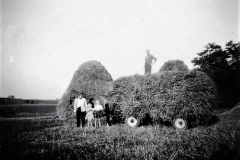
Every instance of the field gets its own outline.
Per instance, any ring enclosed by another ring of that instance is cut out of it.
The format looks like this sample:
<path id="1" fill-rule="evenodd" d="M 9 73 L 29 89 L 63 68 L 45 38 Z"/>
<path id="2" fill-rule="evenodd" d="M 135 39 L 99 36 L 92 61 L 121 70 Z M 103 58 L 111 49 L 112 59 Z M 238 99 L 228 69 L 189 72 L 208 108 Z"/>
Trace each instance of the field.
<path id="1" fill-rule="evenodd" d="M 171 126 L 163 126 L 162 124 L 151 126 L 141 126 L 137 128 L 130 128 L 122 124 L 97 128 L 90 128 L 80 129 L 76 128 L 74 120 L 67 123 L 53 118 L 56 112 L 50 112 L 50 106 L 49 110 L 39 107 L 37 111 L 44 111 L 40 116 L 36 114 L 33 116 L 35 112 L 31 110 L 31 106 L 26 106 L 26 109 L 31 112 L 30 117 L 26 110 L 23 115 L 12 115 L 4 118 L 0 118 L 0 159 L 46 159 L 97 159 L 162 159 L 209 159 L 213 160 L 228 159 L 240 159 L 240 115 L 229 115 L 219 116 L 219 121 L 209 126 L 202 126 L 185 130 L 176 130 Z"/>
<path id="2" fill-rule="evenodd" d="M 56 115 L 55 110 L 56 112 L 56 104 L 23 104 L 19 106 L 17 105 L 0 105 L 0 117 L 16 117 L 14 118 L 21 117 L 36 117 L 42 116 L 46 117 L 47 116 L 51 116 Z"/>

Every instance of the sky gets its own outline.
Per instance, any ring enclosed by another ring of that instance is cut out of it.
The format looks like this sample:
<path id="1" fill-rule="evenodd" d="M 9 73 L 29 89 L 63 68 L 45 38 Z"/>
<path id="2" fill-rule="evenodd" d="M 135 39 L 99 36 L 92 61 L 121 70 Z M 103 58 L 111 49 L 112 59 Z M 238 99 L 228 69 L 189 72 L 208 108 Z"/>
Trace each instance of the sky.
<path id="1" fill-rule="evenodd" d="M 75 72 L 82 63 L 91 60 L 98 60 L 108 71 L 114 80 L 120 77 L 136 74 L 144 74 L 144 61 L 146 54 L 145 50 L 150 48 L 150 53 L 157 58 L 157 62 L 153 65 L 152 72 L 156 73 L 166 61 L 180 59 L 191 69 L 194 67 L 191 61 L 209 43 L 216 43 L 224 47 L 227 42 L 231 40 L 235 42 L 239 42 L 239 11 L 240 5 L 239 0 L 133 0 L 39 0 L 1 0 L 1 50 L 0 59 L 1 63 L 0 68 L 0 97 L 6 97 L 13 94 L 16 98 L 31 99 L 54 99 L 61 98 L 68 86 Z"/>

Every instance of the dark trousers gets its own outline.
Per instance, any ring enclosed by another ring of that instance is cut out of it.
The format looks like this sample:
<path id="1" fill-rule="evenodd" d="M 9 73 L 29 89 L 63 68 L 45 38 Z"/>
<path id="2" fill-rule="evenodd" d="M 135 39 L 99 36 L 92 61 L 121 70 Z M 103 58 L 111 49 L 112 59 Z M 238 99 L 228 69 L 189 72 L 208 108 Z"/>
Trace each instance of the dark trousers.
<path id="1" fill-rule="evenodd" d="M 110 115 L 106 115 L 106 120 L 108 125 L 111 126 Z"/>
<path id="2" fill-rule="evenodd" d="M 83 128 L 85 124 L 85 122 L 86 112 L 81 112 L 81 110 L 82 109 L 78 108 L 76 114 L 77 114 L 76 118 L 77 116 L 77 127 L 81 126 L 80 125 L 81 123 Z"/>

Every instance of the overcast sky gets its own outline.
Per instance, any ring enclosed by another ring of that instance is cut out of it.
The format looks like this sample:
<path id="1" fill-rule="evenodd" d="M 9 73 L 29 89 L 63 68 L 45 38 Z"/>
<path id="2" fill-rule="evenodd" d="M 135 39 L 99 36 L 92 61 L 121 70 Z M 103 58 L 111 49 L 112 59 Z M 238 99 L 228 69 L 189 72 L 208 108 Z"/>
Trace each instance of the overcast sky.
<path id="1" fill-rule="evenodd" d="M 193 67 L 191 61 L 203 48 L 207 43 L 214 42 L 223 46 L 232 39 L 235 43 L 239 41 L 239 11 L 238 13 L 239 3 L 237 0 L 80 0 L 1 0 L 1 74 L 0 97 L 6 97 L 9 95 L 14 95 L 18 98 L 33 99 L 55 99 L 60 98 L 69 84 L 73 75 L 80 65 L 86 61 L 92 60 L 96 60 L 103 64 L 114 79 L 124 76 L 144 73 L 144 67 L 145 50 L 150 48 L 150 52 L 158 59 L 153 67 L 152 72 L 157 72 L 164 63 L 169 60 L 178 59 L 183 60 L 191 70 Z"/>

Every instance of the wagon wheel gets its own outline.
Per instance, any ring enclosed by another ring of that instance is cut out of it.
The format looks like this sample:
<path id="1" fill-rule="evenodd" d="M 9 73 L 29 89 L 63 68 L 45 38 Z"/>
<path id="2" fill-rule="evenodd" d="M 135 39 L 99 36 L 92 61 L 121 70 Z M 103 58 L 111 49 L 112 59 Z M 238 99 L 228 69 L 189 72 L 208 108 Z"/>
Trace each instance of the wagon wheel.
<path id="1" fill-rule="evenodd" d="M 188 128 L 187 121 L 181 118 L 177 118 L 173 120 L 173 124 L 174 128 L 179 129 L 187 129 Z"/>
<path id="2" fill-rule="evenodd" d="M 138 127 L 140 122 L 139 120 L 132 116 L 128 117 L 125 119 L 125 124 L 126 124 L 131 127 Z"/>

